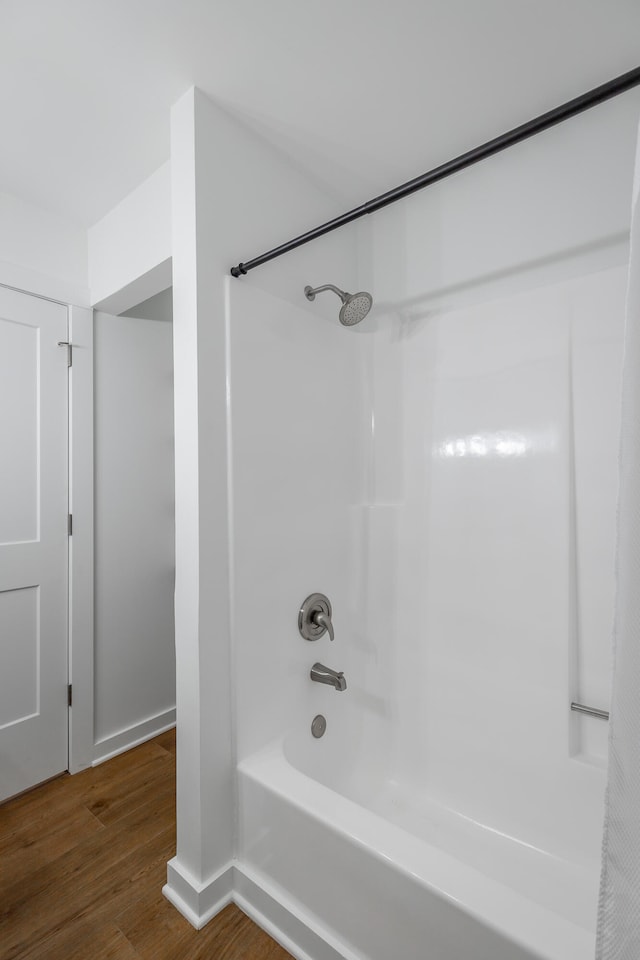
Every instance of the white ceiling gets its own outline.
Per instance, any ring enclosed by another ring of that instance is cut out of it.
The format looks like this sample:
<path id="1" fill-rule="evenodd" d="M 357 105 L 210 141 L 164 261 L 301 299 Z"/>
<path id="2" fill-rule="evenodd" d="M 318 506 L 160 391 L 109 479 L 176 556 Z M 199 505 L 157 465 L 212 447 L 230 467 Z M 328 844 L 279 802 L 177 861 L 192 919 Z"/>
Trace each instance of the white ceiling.
<path id="1" fill-rule="evenodd" d="M 640 63 L 640 2 L 634 0 L 67 0 L 0 0 L 0 189 L 57 212 L 82 225 L 91 225 L 169 157 L 169 108 L 192 83 L 284 149 L 351 207 Z"/>

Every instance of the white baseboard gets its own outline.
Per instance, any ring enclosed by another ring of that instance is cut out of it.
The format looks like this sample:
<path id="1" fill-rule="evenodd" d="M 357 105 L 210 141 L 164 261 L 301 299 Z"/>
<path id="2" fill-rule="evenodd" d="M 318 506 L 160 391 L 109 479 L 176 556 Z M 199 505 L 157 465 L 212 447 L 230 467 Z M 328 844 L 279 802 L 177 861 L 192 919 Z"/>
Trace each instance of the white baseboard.
<path id="1" fill-rule="evenodd" d="M 98 741 L 95 745 L 92 766 L 96 766 L 174 727 L 176 723 L 176 710 L 173 708 L 131 726 Z"/>
<path id="2" fill-rule="evenodd" d="M 353 952 L 338 944 L 328 931 L 322 930 L 318 922 L 293 903 L 285 892 L 274 887 L 268 880 L 245 865 L 230 864 L 205 883 L 198 883 L 175 858 L 167 863 L 167 883 L 163 888 L 163 894 L 195 929 L 201 929 L 232 901 L 297 960 L 359 960 Z"/>
<path id="3" fill-rule="evenodd" d="M 336 941 L 329 931 L 322 929 L 316 918 L 309 915 L 282 890 L 271 884 L 269 880 L 244 865 L 235 865 L 234 872 L 234 883 L 232 898 L 239 908 L 252 919 L 297 960 L 362 960 L 350 950 Z"/>
<path id="4" fill-rule="evenodd" d="M 162 891 L 164 895 L 189 922 L 195 929 L 200 929 L 231 901 L 234 881 L 234 867 L 230 864 L 204 884 L 199 882 L 179 863 L 176 857 L 167 863 L 167 882 Z"/>

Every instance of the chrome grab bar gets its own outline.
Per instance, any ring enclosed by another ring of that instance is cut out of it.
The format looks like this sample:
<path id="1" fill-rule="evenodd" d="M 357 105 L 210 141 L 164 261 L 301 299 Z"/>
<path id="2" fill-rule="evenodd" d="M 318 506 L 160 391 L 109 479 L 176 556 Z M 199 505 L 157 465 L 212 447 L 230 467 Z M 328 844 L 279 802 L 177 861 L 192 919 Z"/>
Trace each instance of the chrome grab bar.
<path id="1" fill-rule="evenodd" d="M 592 707 L 576 702 L 571 702 L 571 710 L 577 712 L 604 720 L 609 721 L 609 712 Z"/>

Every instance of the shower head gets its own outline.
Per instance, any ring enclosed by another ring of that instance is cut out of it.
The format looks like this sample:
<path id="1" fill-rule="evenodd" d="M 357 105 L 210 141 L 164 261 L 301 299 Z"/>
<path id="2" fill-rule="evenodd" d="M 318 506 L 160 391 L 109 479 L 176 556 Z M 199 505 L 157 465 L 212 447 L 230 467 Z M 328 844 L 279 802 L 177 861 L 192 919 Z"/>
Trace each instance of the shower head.
<path id="1" fill-rule="evenodd" d="M 367 292 L 362 291 L 354 294 L 347 294 L 340 311 L 339 316 L 340 323 L 346 326 L 351 326 L 360 322 L 370 311 L 373 303 L 371 295 Z"/>
<path id="2" fill-rule="evenodd" d="M 305 286 L 304 291 L 306 297 L 309 301 L 313 301 L 317 293 L 327 290 L 331 290 L 339 296 L 343 304 L 340 310 L 339 317 L 341 325 L 351 326 L 360 322 L 369 312 L 373 303 L 372 296 L 367 292 L 362 291 L 354 294 L 346 293 L 330 283 L 316 288 Z"/>

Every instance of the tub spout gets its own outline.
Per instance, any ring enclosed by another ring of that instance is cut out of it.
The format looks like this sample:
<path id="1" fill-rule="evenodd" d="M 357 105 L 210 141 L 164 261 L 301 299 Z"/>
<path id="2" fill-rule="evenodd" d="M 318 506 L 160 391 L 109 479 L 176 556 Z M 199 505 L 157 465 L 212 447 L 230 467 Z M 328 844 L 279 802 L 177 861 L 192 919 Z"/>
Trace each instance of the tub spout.
<path id="1" fill-rule="evenodd" d="M 338 691 L 344 691 L 347 685 L 343 672 L 337 672 L 329 668 L 318 662 L 316 662 L 311 669 L 310 674 L 311 679 L 314 681 L 331 685 Z"/>

